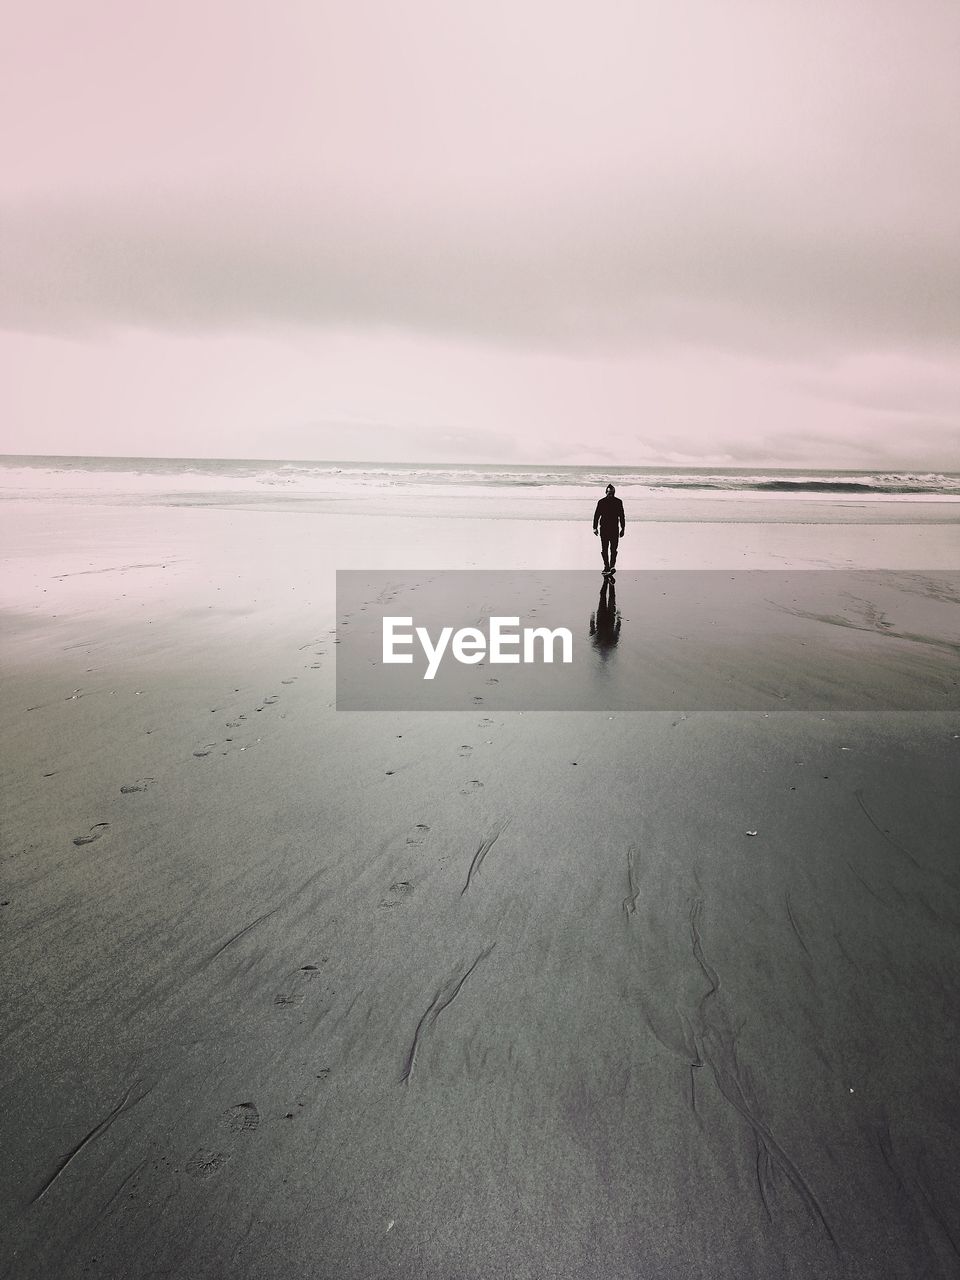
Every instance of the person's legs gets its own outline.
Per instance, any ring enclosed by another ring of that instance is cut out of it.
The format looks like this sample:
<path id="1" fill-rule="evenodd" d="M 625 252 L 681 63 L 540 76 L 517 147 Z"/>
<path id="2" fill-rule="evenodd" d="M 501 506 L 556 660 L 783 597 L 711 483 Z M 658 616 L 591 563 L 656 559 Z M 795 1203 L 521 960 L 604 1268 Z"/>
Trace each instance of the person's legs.
<path id="1" fill-rule="evenodd" d="M 610 554 L 610 568 L 613 569 L 616 565 L 617 554 L 619 539 L 619 533 L 615 533 L 609 538 Z"/>
<path id="2" fill-rule="evenodd" d="M 603 561 L 605 570 L 610 568 L 609 553 L 610 537 L 601 528 L 600 537 Z"/>

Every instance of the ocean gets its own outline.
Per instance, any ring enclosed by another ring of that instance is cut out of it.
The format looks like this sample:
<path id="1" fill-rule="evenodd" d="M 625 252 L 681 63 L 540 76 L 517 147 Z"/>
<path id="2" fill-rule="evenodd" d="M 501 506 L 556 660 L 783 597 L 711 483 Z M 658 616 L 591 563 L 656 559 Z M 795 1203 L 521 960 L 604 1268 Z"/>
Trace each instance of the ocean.
<path id="1" fill-rule="evenodd" d="M 543 495 L 590 496 L 610 482 L 635 499 L 667 494 L 736 495 L 913 500 L 929 501 L 960 500 L 960 472 L 789 469 L 556 466 L 505 464 L 452 464 L 244 459 L 0 455 L 0 498 L 100 497 L 104 500 L 141 497 L 189 502 L 205 494 L 274 495 L 281 489 L 292 496 L 320 498 L 387 492 L 445 491 L 463 494 L 520 489 Z"/>

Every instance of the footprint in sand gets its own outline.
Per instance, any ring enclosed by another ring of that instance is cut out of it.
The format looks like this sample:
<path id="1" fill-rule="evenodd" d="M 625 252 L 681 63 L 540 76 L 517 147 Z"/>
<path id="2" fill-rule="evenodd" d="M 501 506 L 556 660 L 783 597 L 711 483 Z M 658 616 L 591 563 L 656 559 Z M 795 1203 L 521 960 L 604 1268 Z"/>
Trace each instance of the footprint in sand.
<path id="1" fill-rule="evenodd" d="M 233 1153 L 200 1149 L 191 1156 L 186 1165 L 186 1172 L 192 1177 L 198 1180 L 206 1180 L 220 1173 Z"/>
<path id="2" fill-rule="evenodd" d="M 228 1127 L 233 1132 L 254 1132 L 259 1128 L 261 1119 L 258 1109 L 252 1102 L 241 1102 L 227 1109 L 223 1114 Z"/>
<path id="3" fill-rule="evenodd" d="M 407 836 L 406 843 L 409 846 L 422 846 L 425 842 L 425 838 L 430 829 L 428 824 L 418 823 L 415 828 L 413 833 Z"/>
<path id="4" fill-rule="evenodd" d="M 225 1131 L 235 1134 L 254 1134 L 260 1127 L 261 1117 L 257 1107 L 251 1100 L 233 1104 L 219 1115 L 216 1127 L 221 1133 Z M 219 1174 L 234 1154 L 233 1150 L 214 1149 L 204 1146 L 195 1151 L 186 1163 L 185 1170 L 190 1176 L 199 1181 L 205 1181 Z M 208 1136 L 212 1143 L 217 1143 L 217 1137 L 212 1133 Z"/>
<path id="5" fill-rule="evenodd" d="M 280 680 L 283 685 L 290 685 L 296 681 L 297 677 L 292 677 L 292 678 Z"/>
<path id="6" fill-rule="evenodd" d="M 83 846 L 94 842 L 103 836 L 109 828 L 110 823 L 100 822 L 91 827 L 89 834 L 76 837 L 72 840 L 75 846 Z"/>
<path id="7" fill-rule="evenodd" d="M 197 758 L 207 757 L 216 746 L 216 744 L 209 744 L 203 749 L 193 751 L 193 756 Z"/>
<path id="8" fill-rule="evenodd" d="M 155 782 L 155 778 L 145 778 L 138 780 L 134 783 L 122 785 L 120 789 L 121 794 L 132 794 L 148 790 Z"/>
<path id="9" fill-rule="evenodd" d="M 263 700 L 263 705 L 272 705 L 278 701 L 278 695 L 270 695 Z"/>
<path id="10" fill-rule="evenodd" d="M 413 885 L 407 880 L 396 882 L 390 886 L 387 894 L 377 905 L 382 909 L 390 909 L 400 906 L 413 892 Z"/>
<path id="11" fill-rule="evenodd" d="M 275 1006 L 292 1007 L 298 1006 L 303 1003 L 304 998 L 303 994 L 299 993 L 289 994 L 279 993 L 274 996 L 273 1002 Z"/>
<path id="12" fill-rule="evenodd" d="M 473 747 L 468 744 L 462 744 L 458 753 L 459 757 L 463 758 L 467 757 L 472 753 Z"/>
<path id="13" fill-rule="evenodd" d="M 460 794 L 465 795 L 471 794 L 482 788 L 484 784 L 481 781 L 474 779 L 468 781 L 460 791 Z"/>

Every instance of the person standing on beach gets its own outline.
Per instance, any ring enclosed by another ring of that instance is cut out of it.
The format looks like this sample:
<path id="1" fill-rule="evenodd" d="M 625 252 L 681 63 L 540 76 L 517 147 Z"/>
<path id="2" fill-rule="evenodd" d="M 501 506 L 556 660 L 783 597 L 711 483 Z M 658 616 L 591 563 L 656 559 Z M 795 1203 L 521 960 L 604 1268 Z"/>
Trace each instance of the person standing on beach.
<path id="1" fill-rule="evenodd" d="M 598 501 L 593 518 L 593 532 L 600 537 L 605 574 L 611 574 L 615 571 L 619 539 L 625 534 L 625 515 L 622 501 L 615 497 L 615 487 L 609 483 L 606 488 L 606 496 Z"/>

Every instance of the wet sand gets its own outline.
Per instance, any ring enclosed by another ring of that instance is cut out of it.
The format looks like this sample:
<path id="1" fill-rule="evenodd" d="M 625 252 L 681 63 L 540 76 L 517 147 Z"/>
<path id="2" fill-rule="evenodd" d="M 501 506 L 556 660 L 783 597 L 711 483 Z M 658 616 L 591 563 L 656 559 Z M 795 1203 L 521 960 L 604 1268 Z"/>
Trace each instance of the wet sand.
<path id="1" fill-rule="evenodd" d="M 959 711 L 539 713 L 501 711 L 336 713 L 334 567 L 558 565 L 583 537 L 566 523 L 415 519 L 352 522 L 314 513 L 44 507 L 34 521 L 25 503 L 17 509 L 5 607 L 2 877 L 5 1271 L 9 1276 L 476 1277 L 911 1277 L 955 1274 L 960 1252 L 958 1057 L 960 721 Z M 686 526 L 683 535 L 650 527 L 621 553 L 651 567 L 823 566 L 933 570 L 956 566 L 956 527 L 819 528 Z M 956 678 L 956 655 L 942 645 L 924 651 L 944 682 Z M 869 650 L 877 630 L 847 636 Z"/>

